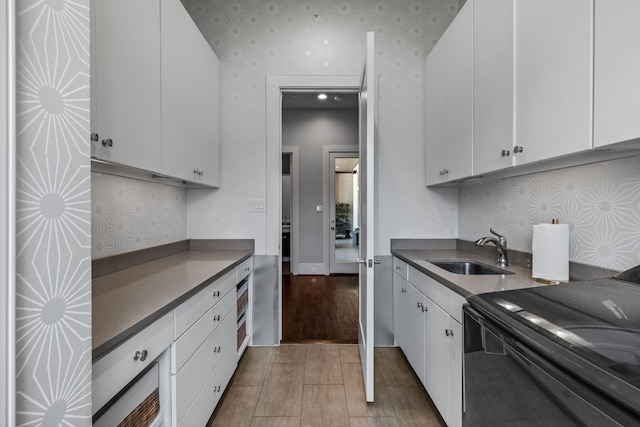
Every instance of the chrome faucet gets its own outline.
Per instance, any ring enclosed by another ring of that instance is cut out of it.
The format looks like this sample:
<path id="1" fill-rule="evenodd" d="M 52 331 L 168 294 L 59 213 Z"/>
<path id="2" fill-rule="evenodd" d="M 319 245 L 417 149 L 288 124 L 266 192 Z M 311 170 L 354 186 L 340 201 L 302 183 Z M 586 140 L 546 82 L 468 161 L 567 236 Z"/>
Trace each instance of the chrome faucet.
<path id="1" fill-rule="evenodd" d="M 493 243 L 496 247 L 498 254 L 498 258 L 497 262 L 499 266 L 508 266 L 507 245 L 507 241 L 505 237 L 499 234 L 490 227 L 490 232 L 496 236 L 497 238 L 490 236 L 481 238 L 474 242 L 475 246 L 482 247 L 488 243 Z"/>

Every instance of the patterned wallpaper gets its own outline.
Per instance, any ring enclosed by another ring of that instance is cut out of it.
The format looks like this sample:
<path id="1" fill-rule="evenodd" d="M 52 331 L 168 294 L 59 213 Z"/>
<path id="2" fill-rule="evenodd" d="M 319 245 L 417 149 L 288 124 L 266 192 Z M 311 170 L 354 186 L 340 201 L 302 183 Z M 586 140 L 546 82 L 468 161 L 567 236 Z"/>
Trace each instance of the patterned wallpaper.
<path id="1" fill-rule="evenodd" d="M 424 151 L 423 128 L 424 59 L 459 10 L 459 0 L 216 0 L 182 0 L 220 60 L 222 85 L 221 142 L 221 188 L 215 192 L 189 191 L 188 234 L 190 238 L 229 238 L 249 236 L 256 239 L 256 253 L 264 253 L 266 234 L 265 215 L 251 213 L 245 208 L 248 200 L 264 198 L 266 194 L 265 76 L 305 75 L 360 75 L 364 61 L 365 37 L 368 30 L 376 32 L 376 72 L 379 84 L 378 183 L 376 204 L 378 208 L 377 230 L 380 252 L 388 252 L 390 237 L 455 237 L 457 233 L 457 193 L 453 190 L 428 191 L 424 186 Z M 409 205 L 416 207 L 409 212 L 394 208 Z"/>
<path id="2" fill-rule="evenodd" d="M 89 113 L 89 0 L 53 0 L 37 1 L 17 0 L 16 4 L 17 20 L 17 204 L 16 385 L 16 421 L 18 426 L 91 425 L 91 303 Z"/>
<path id="3" fill-rule="evenodd" d="M 640 156 L 513 178 L 488 182 L 460 188 L 459 197 L 459 237 L 471 241 L 487 234 L 491 226 L 506 235 L 510 248 L 531 252 L 532 240 L 532 225 L 558 218 L 561 222 L 570 224 L 570 260 L 578 262 L 618 270 L 622 270 L 640 264 Z"/>
<path id="4" fill-rule="evenodd" d="M 187 225 L 186 189 L 165 184 L 154 183 L 98 173 L 92 173 L 91 209 L 92 255 L 93 259 L 186 239 Z"/>

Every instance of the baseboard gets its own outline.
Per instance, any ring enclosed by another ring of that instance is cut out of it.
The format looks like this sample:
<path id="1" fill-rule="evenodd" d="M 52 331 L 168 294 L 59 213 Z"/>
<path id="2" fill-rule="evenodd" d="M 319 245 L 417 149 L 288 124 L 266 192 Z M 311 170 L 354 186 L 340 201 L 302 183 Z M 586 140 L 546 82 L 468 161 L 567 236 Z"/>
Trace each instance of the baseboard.
<path id="1" fill-rule="evenodd" d="M 326 275 L 325 265 L 322 263 L 297 263 L 297 271 L 295 271 L 295 274 L 304 275 Z"/>

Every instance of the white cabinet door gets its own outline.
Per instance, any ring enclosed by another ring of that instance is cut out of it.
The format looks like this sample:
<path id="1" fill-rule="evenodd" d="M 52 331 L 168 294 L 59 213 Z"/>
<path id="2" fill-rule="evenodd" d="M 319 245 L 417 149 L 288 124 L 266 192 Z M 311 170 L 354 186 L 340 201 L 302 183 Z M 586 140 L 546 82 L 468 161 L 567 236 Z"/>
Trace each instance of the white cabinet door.
<path id="1" fill-rule="evenodd" d="M 594 146 L 599 147 L 640 137 L 640 16 L 640 2 L 636 0 L 595 0 L 594 105 Z"/>
<path id="2" fill-rule="evenodd" d="M 474 100 L 473 157 L 473 173 L 477 175 L 513 166 L 513 121 L 514 43 L 514 2 L 510 0 L 474 0 L 474 61 L 473 65 L 474 85 Z"/>
<path id="3" fill-rule="evenodd" d="M 457 15 L 445 34 L 446 47 L 445 52 L 446 95 L 445 108 L 446 147 L 445 164 L 445 176 L 447 181 L 468 177 L 472 175 L 473 144 L 473 0 L 469 0 Z"/>
<path id="4" fill-rule="evenodd" d="M 425 372 L 425 387 L 435 405 L 446 422 L 448 417 L 449 373 L 449 345 L 448 338 L 446 334 L 449 327 L 449 315 L 440 307 L 427 297 L 426 301 L 427 313 L 426 311 L 425 347 L 424 362 L 426 367 Z"/>
<path id="5" fill-rule="evenodd" d="M 395 342 L 406 354 L 407 350 L 407 339 L 408 329 L 406 308 L 408 305 L 409 296 L 407 290 L 410 285 L 401 277 L 397 274 L 394 273 L 393 277 L 394 301 L 393 300 L 394 308 L 394 326 L 393 326 Z"/>
<path id="6" fill-rule="evenodd" d="M 522 148 L 524 152 L 514 154 L 517 165 L 569 154 L 586 150 L 592 147 L 592 57 L 593 33 L 592 0 L 516 0 L 516 41 L 515 56 L 516 72 L 515 76 L 516 100 L 516 136 L 515 145 Z"/>
<path id="7" fill-rule="evenodd" d="M 448 374 L 448 383 L 449 387 L 448 398 L 448 417 L 444 419 L 449 427 L 462 427 L 462 421 L 463 380 L 462 373 L 463 365 L 462 350 L 463 346 L 462 325 L 449 316 L 449 333 L 447 337 L 449 339 Z"/>
<path id="8" fill-rule="evenodd" d="M 445 37 L 442 37 L 426 58 L 426 119 L 426 185 L 437 184 L 444 180 L 443 175 L 445 160 L 446 141 L 445 120 L 445 102 L 446 98 L 445 87 Z"/>
<path id="9" fill-rule="evenodd" d="M 408 304 L 404 308 L 407 314 L 407 350 L 405 353 L 406 357 L 416 374 L 423 384 L 425 380 L 425 313 L 424 308 L 426 301 L 426 297 L 409 283 L 407 290 L 408 297 L 407 300 Z"/>
<path id="10" fill-rule="evenodd" d="M 219 89 L 218 60 L 189 15 L 179 0 L 162 0 L 161 20 L 162 24 L 161 42 L 162 58 L 162 172 L 167 175 L 193 182 L 200 182 L 215 186 L 219 183 L 218 170 L 219 152 L 219 113 L 218 109 Z"/>
<path id="11" fill-rule="evenodd" d="M 93 0 L 92 5 L 92 36 L 93 54 L 91 74 L 93 87 L 92 112 L 92 131 L 100 136 L 97 141 L 92 141 L 92 157 L 149 171 L 159 171 L 161 166 L 161 147 L 160 122 L 161 118 L 160 75 L 160 9 L 159 0 Z"/>

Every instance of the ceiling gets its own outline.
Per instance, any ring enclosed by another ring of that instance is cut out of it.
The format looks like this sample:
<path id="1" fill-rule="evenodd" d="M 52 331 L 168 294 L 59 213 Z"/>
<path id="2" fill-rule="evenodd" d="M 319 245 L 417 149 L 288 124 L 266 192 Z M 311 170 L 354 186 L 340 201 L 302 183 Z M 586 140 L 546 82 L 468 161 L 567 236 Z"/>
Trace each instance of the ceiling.
<path id="1" fill-rule="evenodd" d="M 358 97 L 357 93 L 324 92 L 328 98 L 324 100 L 319 100 L 318 97 L 319 92 L 284 92 L 282 96 L 282 109 L 358 109 Z"/>

